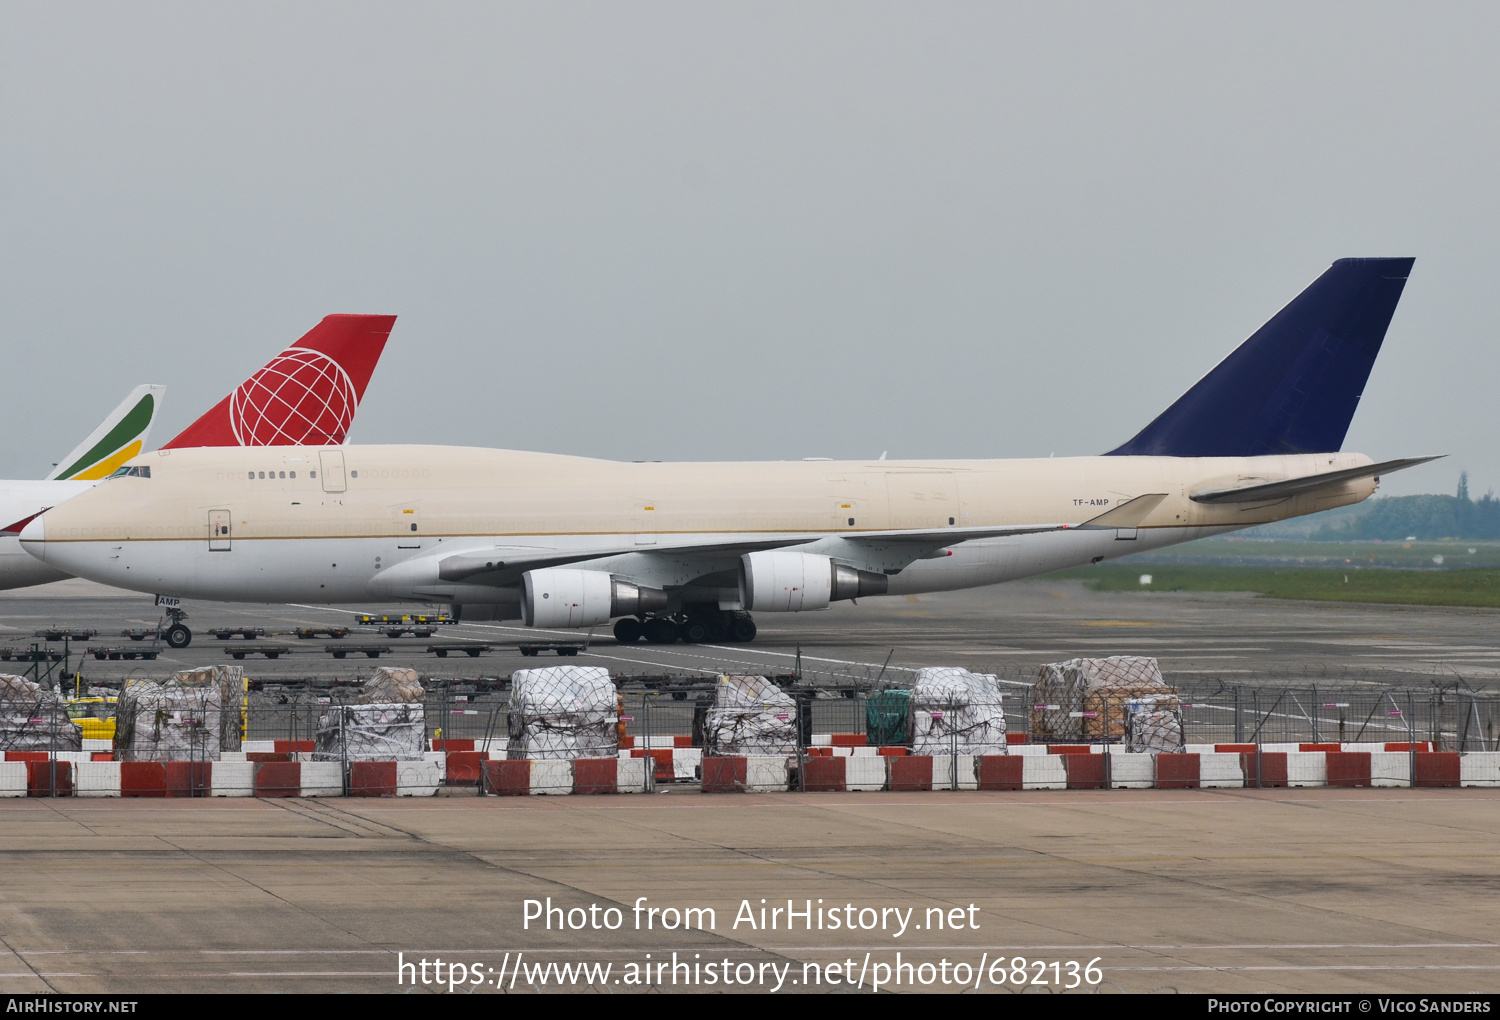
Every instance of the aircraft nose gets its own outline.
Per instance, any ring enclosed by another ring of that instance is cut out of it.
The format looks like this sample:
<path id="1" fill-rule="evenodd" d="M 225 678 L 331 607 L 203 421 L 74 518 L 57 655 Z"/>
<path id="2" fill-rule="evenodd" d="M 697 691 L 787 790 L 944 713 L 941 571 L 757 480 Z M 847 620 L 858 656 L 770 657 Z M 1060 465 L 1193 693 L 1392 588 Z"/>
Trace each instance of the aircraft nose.
<path id="1" fill-rule="evenodd" d="M 45 559 L 45 525 L 43 516 L 38 516 L 32 520 L 21 530 L 19 538 L 23 548 L 38 558 Z"/>

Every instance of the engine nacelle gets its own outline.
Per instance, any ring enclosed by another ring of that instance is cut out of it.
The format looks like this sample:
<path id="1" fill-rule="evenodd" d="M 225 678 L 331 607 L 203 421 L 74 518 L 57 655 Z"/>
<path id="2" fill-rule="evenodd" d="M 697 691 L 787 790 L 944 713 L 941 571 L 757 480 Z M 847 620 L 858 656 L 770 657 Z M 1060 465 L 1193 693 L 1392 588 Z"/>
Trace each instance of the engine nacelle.
<path id="1" fill-rule="evenodd" d="M 768 612 L 794 612 L 826 609 L 831 602 L 886 593 L 889 579 L 884 575 L 836 563 L 828 556 L 784 550 L 770 550 L 745 554 L 742 558 L 741 602 L 746 610 Z"/>
<path id="2" fill-rule="evenodd" d="M 581 628 L 607 623 L 612 617 L 665 610 L 670 600 L 665 592 L 614 578 L 606 572 L 573 568 L 543 568 L 523 573 L 522 618 L 526 626 L 549 628 Z"/>

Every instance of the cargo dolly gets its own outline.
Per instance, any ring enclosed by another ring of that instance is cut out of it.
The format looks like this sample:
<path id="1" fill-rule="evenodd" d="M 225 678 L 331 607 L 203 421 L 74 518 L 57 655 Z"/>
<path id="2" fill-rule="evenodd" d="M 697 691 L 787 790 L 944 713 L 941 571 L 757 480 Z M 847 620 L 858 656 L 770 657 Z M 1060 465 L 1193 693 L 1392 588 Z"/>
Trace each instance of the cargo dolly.
<path id="1" fill-rule="evenodd" d="M 351 654 L 363 654 L 370 658 L 379 658 L 381 654 L 389 654 L 392 650 L 390 646 L 382 645 L 360 645 L 350 644 L 341 646 L 329 645 L 325 646 L 325 651 L 329 652 L 335 659 L 342 659 Z"/>
<path id="2" fill-rule="evenodd" d="M 42 662 L 63 662 L 63 652 L 35 647 L 21 649 L 6 647 L 0 649 L 0 660 L 9 661 L 13 659 L 17 661 Z"/>
<path id="3" fill-rule="evenodd" d="M 228 653 L 236 660 L 242 660 L 248 655 L 260 654 L 269 659 L 277 659 L 280 655 L 289 653 L 291 649 L 284 645 L 261 644 L 232 645 Z"/>
<path id="4" fill-rule="evenodd" d="M 314 639 L 321 636 L 331 639 L 343 639 L 351 633 L 350 629 L 346 627 L 307 627 L 305 628 L 296 628 L 295 632 L 298 639 Z"/>
<path id="5" fill-rule="evenodd" d="M 209 628 L 209 633 L 213 634 L 218 640 L 225 641 L 237 636 L 250 641 L 266 635 L 265 629 L 258 627 L 230 627 L 228 628 Z"/>
<path id="6" fill-rule="evenodd" d="M 396 639 L 408 634 L 416 638 L 431 638 L 436 632 L 435 626 L 427 625 L 423 626 L 381 626 L 379 631 L 389 638 Z"/>
<path id="7" fill-rule="evenodd" d="M 159 652 L 154 648 L 136 649 L 128 646 L 120 647 L 116 646 L 110 647 L 99 646 L 87 648 L 87 653 L 97 660 L 133 660 L 138 658 L 148 660 L 155 660 Z"/>
<path id="8" fill-rule="evenodd" d="M 46 628 L 34 632 L 34 636 L 49 641 L 60 641 L 64 640 L 81 641 L 86 641 L 98 634 L 98 630 L 92 629 Z"/>
<path id="9" fill-rule="evenodd" d="M 126 629 L 121 631 L 121 636 L 126 637 L 133 641 L 139 642 L 149 638 L 155 639 L 161 637 L 161 628 L 159 626 L 150 628 L 134 628 Z"/>
<path id="10" fill-rule="evenodd" d="M 517 647 L 523 656 L 533 657 L 544 651 L 553 651 L 559 656 L 576 656 L 585 646 L 581 643 L 551 642 L 520 643 Z"/>
<path id="11" fill-rule="evenodd" d="M 491 645 L 479 642 L 460 642 L 456 641 L 430 645 L 427 650 L 440 658 L 446 657 L 450 654 L 466 654 L 470 657 L 477 657 L 491 650 Z"/>

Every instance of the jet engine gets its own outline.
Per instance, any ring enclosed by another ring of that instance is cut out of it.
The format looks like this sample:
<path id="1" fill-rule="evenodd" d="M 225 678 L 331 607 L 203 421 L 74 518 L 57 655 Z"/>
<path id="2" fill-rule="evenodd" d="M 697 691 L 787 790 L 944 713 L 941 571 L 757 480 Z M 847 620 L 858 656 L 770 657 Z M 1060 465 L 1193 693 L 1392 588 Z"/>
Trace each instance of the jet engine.
<path id="1" fill-rule="evenodd" d="M 793 612 L 826 609 L 831 602 L 886 593 L 889 579 L 884 575 L 836 563 L 828 556 L 784 550 L 771 550 L 745 554 L 742 558 L 741 603 L 748 611 Z"/>
<path id="2" fill-rule="evenodd" d="M 669 600 L 666 592 L 615 578 L 606 572 L 573 568 L 542 568 L 523 573 L 522 619 L 526 626 L 549 628 L 580 628 L 606 623 L 613 617 L 666 610 Z"/>

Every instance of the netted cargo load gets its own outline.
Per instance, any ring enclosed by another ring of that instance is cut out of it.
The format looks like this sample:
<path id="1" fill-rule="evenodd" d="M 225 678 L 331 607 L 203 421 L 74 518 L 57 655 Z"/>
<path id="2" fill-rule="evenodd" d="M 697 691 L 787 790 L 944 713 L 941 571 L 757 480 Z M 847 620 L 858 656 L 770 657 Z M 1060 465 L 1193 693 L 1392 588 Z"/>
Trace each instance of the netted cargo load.
<path id="1" fill-rule="evenodd" d="M 615 686 L 605 667 L 560 666 L 516 671 L 512 676 L 508 720 L 508 757 L 515 759 L 566 759 L 616 757 L 618 753 L 618 700 Z"/>
<path id="2" fill-rule="evenodd" d="M 916 755 L 995 755 L 1007 753 L 1006 729 L 1001 692 L 995 675 L 971 673 L 961 667 L 919 669 L 910 696 L 910 726 L 912 753 Z"/>
<path id="3" fill-rule="evenodd" d="M 410 668 L 392 667 L 378 667 L 372 677 L 363 683 L 359 699 L 362 703 L 375 704 L 420 703 L 425 699 L 425 693 L 418 671 Z"/>
<path id="4" fill-rule="evenodd" d="M 1038 742 L 1088 740 L 1124 740 L 1131 703 L 1140 699 L 1154 699 L 1153 704 L 1162 711 L 1181 710 L 1175 689 L 1165 683 L 1155 658 L 1130 656 L 1083 658 L 1042 665 L 1037 685 L 1033 688 L 1032 739 Z"/>
<path id="5" fill-rule="evenodd" d="M 79 750 L 81 746 L 81 730 L 69 721 L 64 699 L 55 692 L 44 688 L 29 679 L 17 675 L 0 674 L 0 751 L 24 751 Z"/>
<path id="6" fill-rule="evenodd" d="M 241 747 L 244 686 L 241 666 L 214 666 L 176 673 L 168 681 L 132 680 L 123 688 L 116 709 L 115 748 L 122 761 L 165 761 L 218 760 L 223 751 L 235 751 Z"/>
<path id="7" fill-rule="evenodd" d="M 713 706 L 706 713 L 704 725 L 704 750 L 706 754 L 718 756 L 738 755 L 753 756 L 791 755 L 797 754 L 797 718 L 795 701 L 773 682 L 762 676 L 725 675 L 719 677 Z"/>
<path id="8" fill-rule="evenodd" d="M 313 761 L 421 761 L 426 745 L 425 711 L 423 704 L 401 703 L 332 705 L 320 715 L 314 735 Z"/>
<path id="9" fill-rule="evenodd" d="M 911 690 L 894 688 L 870 694 L 866 700 L 866 736 L 868 744 L 875 746 L 907 745 L 909 738 Z"/>
<path id="10" fill-rule="evenodd" d="M 1125 724 L 1126 746 L 1128 751 L 1149 753 L 1162 752 L 1172 753 L 1181 751 L 1185 745 L 1180 701 L 1175 696 L 1130 698 L 1125 703 Z"/>

